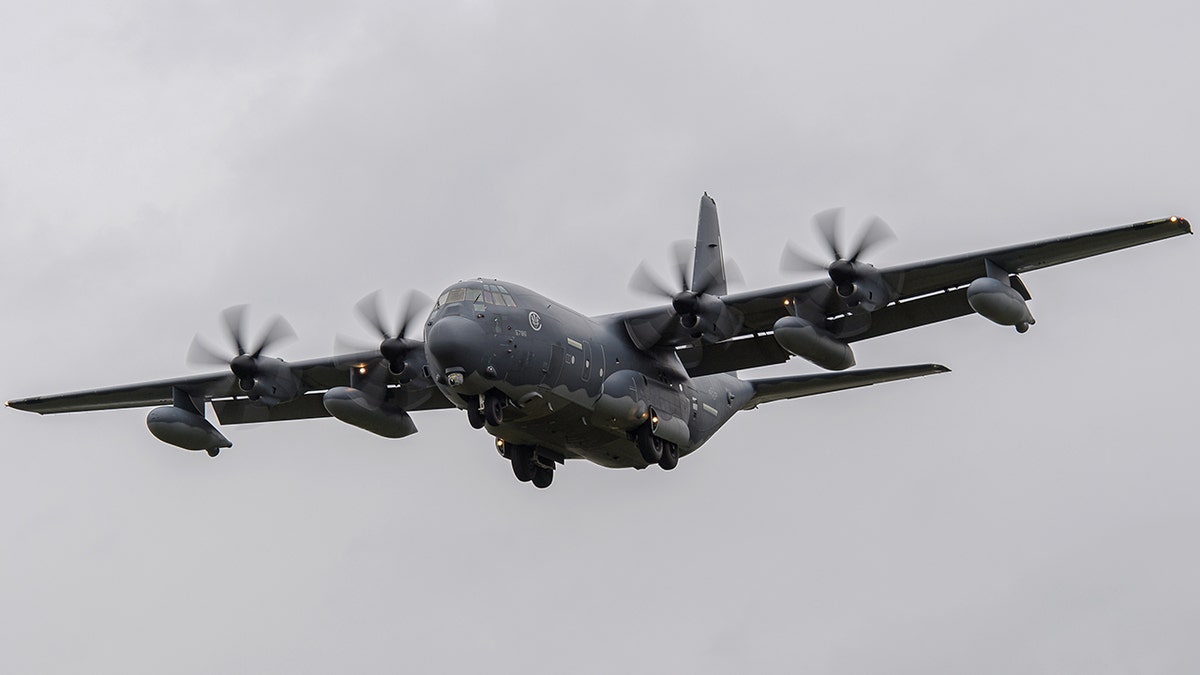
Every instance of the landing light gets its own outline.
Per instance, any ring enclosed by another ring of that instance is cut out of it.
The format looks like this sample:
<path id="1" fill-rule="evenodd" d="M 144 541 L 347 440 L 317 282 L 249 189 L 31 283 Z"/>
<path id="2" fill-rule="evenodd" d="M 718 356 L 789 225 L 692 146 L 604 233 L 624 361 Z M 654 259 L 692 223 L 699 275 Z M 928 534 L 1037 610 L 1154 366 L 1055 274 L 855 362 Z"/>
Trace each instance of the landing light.
<path id="1" fill-rule="evenodd" d="M 504 440 L 500 439 L 496 439 L 496 444 L 497 448 L 503 448 L 505 443 Z"/>
<path id="2" fill-rule="evenodd" d="M 1174 216 L 1173 216 L 1169 218 L 1170 222 L 1174 223 L 1178 221 L 1178 217 Z"/>
<path id="3" fill-rule="evenodd" d="M 791 302 L 789 298 L 785 298 L 783 302 L 784 305 L 787 306 L 791 304 Z"/>
<path id="4" fill-rule="evenodd" d="M 361 376 L 362 375 L 366 374 L 367 370 L 366 366 L 361 365 L 359 366 L 358 367 L 358 372 Z"/>

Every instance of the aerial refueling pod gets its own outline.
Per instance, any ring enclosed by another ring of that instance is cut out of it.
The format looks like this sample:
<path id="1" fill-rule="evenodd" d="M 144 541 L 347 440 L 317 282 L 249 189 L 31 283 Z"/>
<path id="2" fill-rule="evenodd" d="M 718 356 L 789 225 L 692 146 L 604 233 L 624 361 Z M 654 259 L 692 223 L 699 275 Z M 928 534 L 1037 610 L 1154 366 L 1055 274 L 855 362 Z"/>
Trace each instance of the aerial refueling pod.
<path id="1" fill-rule="evenodd" d="M 387 438 L 400 438 L 415 433 L 417 429 L 411 417 L 407 412 L 397 409 L 381 409 L 365 392 L 349 387 L 335 387 L 326 392 L 323 397 L 323 405 L 331 415 L 341 421 Z"/>
<path id="2" fill-rule="evenodd" d="M 975 279 L 967 288 L 967 301 L 975 312 L 999 325 L 1014 326 L 1019 333 L 1025 333 L 1035 322 L 1026 304 L 1024 296 L 1012 286 L 1008 273 L 989 261 L 986 260 L 988 276 Z"/>
<path id="3" fill-rule="evenodd" d="M 163 406 L 151 410 L 147 417 L 147 425 L 151 433 L 161 441 L 187 450 L 206 450 L 212 452 L 218 449 L 232 447 L 232 443 L 201 415 L 181 407 L 171 406 Z"/>
<path id="4" fill-rule="evenodd" d="M 856 364 L 853 352 L 849 346 L 830 337 L 807 321 L 795 316 L 784 316 L 774 324 L 774 336 L 779 345 L 789 352 L 828 370 L 844 370 Z"/>

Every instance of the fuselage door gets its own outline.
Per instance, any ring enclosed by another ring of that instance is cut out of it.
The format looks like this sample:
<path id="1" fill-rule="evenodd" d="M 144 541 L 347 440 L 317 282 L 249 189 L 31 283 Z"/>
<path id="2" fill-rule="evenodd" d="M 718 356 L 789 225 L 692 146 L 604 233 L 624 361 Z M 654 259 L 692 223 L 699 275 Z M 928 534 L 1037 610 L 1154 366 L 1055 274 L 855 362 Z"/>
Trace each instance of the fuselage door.
<path id="1" fill-rule="evenodd" d="M 551 347 L 550 361 L 546 373 L 542 383 L 551 386 L 556 385 L 560 379 L 564 361 L 564 349 L 562 345 L 556 342 Z"/>

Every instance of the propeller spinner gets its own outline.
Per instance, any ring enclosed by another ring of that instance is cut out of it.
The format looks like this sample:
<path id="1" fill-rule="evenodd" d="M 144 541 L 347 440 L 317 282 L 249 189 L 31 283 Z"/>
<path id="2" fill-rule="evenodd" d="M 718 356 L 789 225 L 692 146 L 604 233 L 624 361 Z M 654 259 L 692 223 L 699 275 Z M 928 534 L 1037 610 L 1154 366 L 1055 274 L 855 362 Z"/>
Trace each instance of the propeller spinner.
<path id="1" fill-rule="evenodd" d="M 857 243 L 850 252 L 843 251 L 840 243 L 843 209 L 835 208 L 818 213 L 814 218 L 814 225 L 833 260 L 827 264 L 788 241 L 781 256 L 780 269 L 786 272 L 825 272 L 829 277 L 837 294 L 851 307 L 856 306 L 865 301 L 871 301 L 872 307 L 886 304 L 884 288 L 876 268 L 860 259 L 867 251 L 894 237 L 893 230 L 881 219 L 875 216 L 868 220 Z M 865 294 L 862 289 L 869 286 L 869 290 Z"/>
<path id="2" fill-rule="evenodd" d="M 238 379 L 239 386 L 245 391 L 253 389 L 255 382 L 261 371 L 260 356 L 274 344 L 296 337 L 295 331 L 287 321 L 280 316 L 276 316 L 269 320 L 267 327 L 255 347 L 249 348 L 245 338 L 244 321 L 247 305 L 239 305 L 228 308 L 222 312 L 221 316 L 229 340 L 235 352 L 233 356 L 225 356 L 209 346 L 197 335 L 190 346 L 187 359 L 189 363 L 198 364 L 227 366 Z"/>
<path id="3" fill-rule="evenodd" d="M 405 303 L 401 305 L 399 326 L 394 331 L 389 329 L 383 318 L 379 291 L 372 292 L 360 300 L 355 306 L 358 316 L 383 339 L 378 348 L 380 354 L 388 363 L 388 369 L 394 375 L 402 375 L 407 369 L 407 359 L 410 351 L 421 346 L 419 342 L 405 337 L 410 327 L 421 311 L 431 303 L 430 298 L 419 291 L 413 290 L 409 294 Z"/>
<path id="4" fill-rule="evenodd" d="M 699 276 L 704 280 L 695 286 L 693 276 L 689 274 L 693 253 L 693 245 L 686 241 L 677 241 L 672 248 L 676 285 L 671 285 L 663 282 L 652 272 L 644 261 L 638 266 L 630 280 L 629 287 L 644 294 L 668 298 L 672 305 L 663 315 L 650 320 L 648 325 L 657 336 L 654 343 L 670 330 L 670 323 L 676 319 L 683 328 L 692 331 L 693 336 L 717 341 L 736 331 L 741 321 L 741 316 L 726 306 L 713 291 L 727 281 L 740 279 L 740 272 L 731 261 L 724 262 L 724 269 L 718 273 L 710 272 Z"/>

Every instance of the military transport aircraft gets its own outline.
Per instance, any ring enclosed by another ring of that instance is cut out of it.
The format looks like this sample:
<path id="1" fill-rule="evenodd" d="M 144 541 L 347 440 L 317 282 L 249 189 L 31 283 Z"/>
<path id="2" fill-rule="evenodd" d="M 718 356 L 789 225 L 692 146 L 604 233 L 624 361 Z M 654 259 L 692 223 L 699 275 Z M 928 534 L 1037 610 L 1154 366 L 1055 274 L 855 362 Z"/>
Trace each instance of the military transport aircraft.
<path id="1" fill-rule="evenodd" d="M 204 416 L 208 402 L 223 425 L 331 416 L 389 439 L 416 433 L 411 413 L 434 409 L 462 408 L 473 427 L 486 429 L 519 480 L 544 488 L 551 484 L 556 466 L 568 459 L 586 459 L 603 466 L 671 469 L 706 442 L 733 414 L 769 402 L 946 372 L 945 366 L 930 364 L 856 370 L 851 343 L 974 313 L 1023 333 L 1036 322 L 1026 304 L 1031 295 L 1018 274 L 1191 232 L 1188 221 L 1175 217 L 912 264 L 877 269 L 861 257 L 891 233 L 880 220 L 871 220 L 850 251 L 839 244 L 840 211 L 822 212 L 815 220 L 832 260 L 825 263 L 788 244 L 781 267 L 793 271 L 823 271 L 823 278 L 729 295 L 715 202 L 706 194 L 701 199 L 696 244 L 677 251 L 678 275 L 669 286 L 639 266 L 630 287 L 663 296 L 662 305 L 590 318 L 533 291 L 505 281 L 481 278 L 452 285 L 437 298 L 423 326 L 423 341 L 408 336 L 424 297 L 414 292 L 394 330 L 385 321 L 375 294 L 358 303 L 358 312 L 383 338 L 378 347 L 293 363 L 265 355 L 271 345 L 292 334 L 286 322 L 276 317 L 253 346 L 244 339 L 242 306 L 225 310 L 224 319 L 235 354 L 225 358 L 199 340 L 193 343 L 190 360 L 226 364 L 222 372 L 10 401 L 7 406 L 41 414 L 152 406 L 146 422 L 152 434 L 168 444 L 214 456 L 232 443 Z M 739 379 L 735 371 L 784 362 L 796 355 L 832 372 L 753 379 Z"/>

